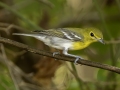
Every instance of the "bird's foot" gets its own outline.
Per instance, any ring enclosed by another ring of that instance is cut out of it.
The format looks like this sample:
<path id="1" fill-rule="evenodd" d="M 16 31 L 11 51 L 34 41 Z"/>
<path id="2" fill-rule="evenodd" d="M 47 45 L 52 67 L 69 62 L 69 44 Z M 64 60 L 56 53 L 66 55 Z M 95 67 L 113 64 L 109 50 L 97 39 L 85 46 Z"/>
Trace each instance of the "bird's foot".
<path id="1" fill-rule="evenodd" d="M 77 61 L 84 58 L 81 58 L 83 57 L 77 56 L 74 62 L 74 64 L 78 65 Z"/>
<path id="2" fill-rule="evenodd" d="M 53 55 L 54 57 L 56 54 L 60 54 L 60 52 L 54 52 Z"/>
<path id="3" fill-rule="evenodd" d="M 54 57 L 56 54 L 60 54 L 60 52 L 54 52 L 53 55 Z M 57 60 L 56 58 L 55 60 Z"/>

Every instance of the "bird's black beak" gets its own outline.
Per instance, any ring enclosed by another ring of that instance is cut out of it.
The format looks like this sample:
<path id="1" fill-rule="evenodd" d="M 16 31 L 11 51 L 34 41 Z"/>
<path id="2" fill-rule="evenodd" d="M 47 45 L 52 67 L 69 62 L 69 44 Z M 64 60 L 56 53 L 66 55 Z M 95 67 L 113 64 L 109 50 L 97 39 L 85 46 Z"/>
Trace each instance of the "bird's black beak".
<path id="1" fill-rule="evenodd" d="M 104 40 L 102 39 L 98 39 L 98 40 L 100 43 L 105 44 Z"/>

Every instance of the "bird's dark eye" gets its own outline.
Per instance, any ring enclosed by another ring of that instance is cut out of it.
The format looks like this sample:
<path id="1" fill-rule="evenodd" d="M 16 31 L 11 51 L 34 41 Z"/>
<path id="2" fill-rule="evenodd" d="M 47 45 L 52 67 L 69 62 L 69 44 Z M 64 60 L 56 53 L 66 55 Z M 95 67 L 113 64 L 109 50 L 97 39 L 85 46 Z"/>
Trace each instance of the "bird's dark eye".
<path id="1" fill-rule="evenodd" d="M 91 31 L 90 36 L 92 36 L 93 38 L 94 35 Z"/>

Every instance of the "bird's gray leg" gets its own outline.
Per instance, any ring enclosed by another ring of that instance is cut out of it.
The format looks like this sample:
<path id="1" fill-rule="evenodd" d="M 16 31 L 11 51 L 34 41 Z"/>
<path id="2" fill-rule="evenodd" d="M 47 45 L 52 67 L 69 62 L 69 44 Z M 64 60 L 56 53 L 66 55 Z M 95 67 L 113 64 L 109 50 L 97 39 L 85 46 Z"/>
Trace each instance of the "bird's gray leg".
<path id="1" fill-rule="evenodd" d="M 76 55 L 70 54 L 68 54 L 68 48 L 64 48 L 63 53 L 64 55 L 74 57 L 76 58 L 74 62 L 74 64 L 77 64 L 77 61 L 80 59 L 82 59 L 82 57 Z"/>

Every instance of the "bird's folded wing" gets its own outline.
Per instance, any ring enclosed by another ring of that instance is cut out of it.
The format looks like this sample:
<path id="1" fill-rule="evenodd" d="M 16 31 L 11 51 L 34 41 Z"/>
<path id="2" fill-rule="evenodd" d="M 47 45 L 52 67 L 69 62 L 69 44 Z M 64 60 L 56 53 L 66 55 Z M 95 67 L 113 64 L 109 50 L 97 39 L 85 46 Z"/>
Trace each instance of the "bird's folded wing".
<path id="1" fill-rule="evenodd" d="M 75 32 L 74 33 L 74 29 L 73 31 L 69 30 L 69 28 L 57 28 L 59 29 L 54 29 L 44 30 L 40 30 L 32 31 L 37 34 L 41 34 L 54 37 L 57 37 L 69 40 L 74 41 L 82 41 L 83 40 L 83 36 Z"/>

